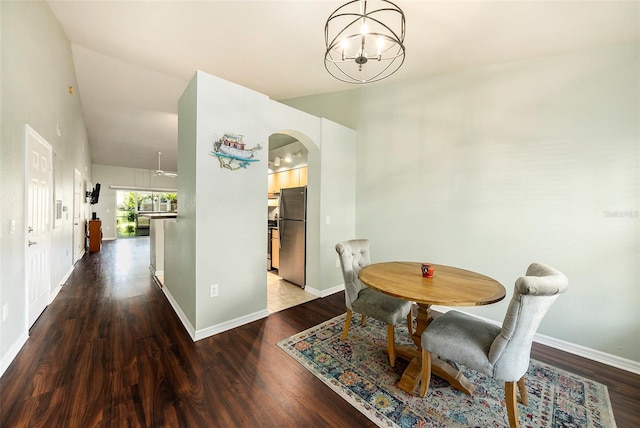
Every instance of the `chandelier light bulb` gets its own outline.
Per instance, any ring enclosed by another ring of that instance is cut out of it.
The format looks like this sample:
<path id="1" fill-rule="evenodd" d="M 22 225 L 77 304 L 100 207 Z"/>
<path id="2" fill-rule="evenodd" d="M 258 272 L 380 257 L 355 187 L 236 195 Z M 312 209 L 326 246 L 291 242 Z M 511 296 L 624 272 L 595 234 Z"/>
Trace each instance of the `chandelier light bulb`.
<path id="1" fill-rule="evenodd" d="M 348 45 L 348 41 L 347 39 L 343 39 L 340 44 L 342 49 L 341 57 L 342 61 L 344 61 L 347 54 Z"/>

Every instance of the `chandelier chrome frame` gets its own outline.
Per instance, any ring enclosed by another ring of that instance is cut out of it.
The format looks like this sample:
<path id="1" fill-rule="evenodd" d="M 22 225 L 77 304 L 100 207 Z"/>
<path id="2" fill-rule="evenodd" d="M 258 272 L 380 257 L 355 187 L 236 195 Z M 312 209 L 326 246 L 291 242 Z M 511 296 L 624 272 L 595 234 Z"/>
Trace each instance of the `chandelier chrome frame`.
<path id="1" fill-rule="evenodd" d="M 403 12 L 397 5 L 387 0 L 353 0 L 341 6 L 332 13 L 325 24 L 325 39 L 326 49 L 324 61 L 326 70 L 335 78 L 348 83 L 361 84 L 379 81 L 395 73 L 403 64 L 405 57 L 404 39 L 405 35 L 405 17 Z"/>

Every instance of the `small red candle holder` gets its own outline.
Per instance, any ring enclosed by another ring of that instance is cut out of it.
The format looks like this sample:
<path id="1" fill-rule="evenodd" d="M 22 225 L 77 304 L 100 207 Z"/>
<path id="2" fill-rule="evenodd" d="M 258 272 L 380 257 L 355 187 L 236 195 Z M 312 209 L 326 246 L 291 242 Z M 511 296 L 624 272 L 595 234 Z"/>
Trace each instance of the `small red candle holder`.
<path id="1" fill-rule="evenodd" d="M 434 271 L 434 269 L 432 265 L 427 263 L 423 263 L 421 266 L 421 268 L 422 276 L 425 277 L 429 278 L 433 277 Z"/>

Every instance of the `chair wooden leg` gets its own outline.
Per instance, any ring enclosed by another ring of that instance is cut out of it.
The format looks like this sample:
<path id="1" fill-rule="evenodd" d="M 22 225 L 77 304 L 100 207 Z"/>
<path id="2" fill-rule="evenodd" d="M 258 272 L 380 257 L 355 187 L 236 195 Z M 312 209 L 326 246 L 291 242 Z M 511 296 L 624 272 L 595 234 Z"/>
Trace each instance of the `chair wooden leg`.
<path id="1" fill-rule="evenodd" d="M 431 373 L 431 353 L 422 348 L 422 370 L 420 392 L 420 396 L 423 397 L 425 396 L 428 389 L 430 383 Z"/>
<path id="2" fill-rule="evenodd" d="M 342 340 L 346 340 L 348 332 L 350 327 L 352 315 L 352 311 L 348 309 L 347 309 L 346 313 L 346 317 L 343 334 L 342 336 Z"/>
<path id="3" fill-rule="evenodd" d="M 412 324 L 413 318 L 412 313 L 410 310 L 407 316 L 407 321 L 408 333 L 410 337 L 413 335 L 413 322 Z"/>
<path id="4" fill-rule="evenodd" d="M 518 428 L 519 426 L 517 406 L 516 393 L 516 382 L 505 382 L 505 391 L 506 405 L 509 423 L 510 428 Z"/>
<path id="5" fill-rule="evenodd" d="M 521 401 L 523 405 L 527 406 L 529 405 L 527 391 L 526 393 L 526 388 L 524 380 L 524 375 L 518 382 L 518 386 L 520 394 Z"/>
<path id="6" fill-rule="evenodd" d="M 366 316 L 367 315 L 363 314 L 361 316 L 361 326 L 365 326 L 366 320 Z"/>
<path id="7" fill-rule="evenodd" d="M 393 367 L 395 367 L 396 352 L 395 345 L 395 330 L 393 325 L 387 325 L 388 347 L 388 352 L 390 364 Z"/>

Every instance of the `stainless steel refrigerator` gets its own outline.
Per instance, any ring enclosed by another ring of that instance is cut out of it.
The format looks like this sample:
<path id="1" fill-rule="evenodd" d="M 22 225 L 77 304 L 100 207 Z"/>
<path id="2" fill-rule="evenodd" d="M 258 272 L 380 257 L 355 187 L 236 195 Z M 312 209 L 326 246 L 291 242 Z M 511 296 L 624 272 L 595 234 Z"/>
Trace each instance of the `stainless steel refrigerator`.
<path id="1" fill-rule="evenodd" d="M 307 191 L 306 187 L 285 188 L 280 190 L 279 209 L 279 218 L 278 225 L 280 241 L 279 262 L 278 275 L 284 279 L 301 287 L 304 288 L 306 284 L 306 211 Z"/>

